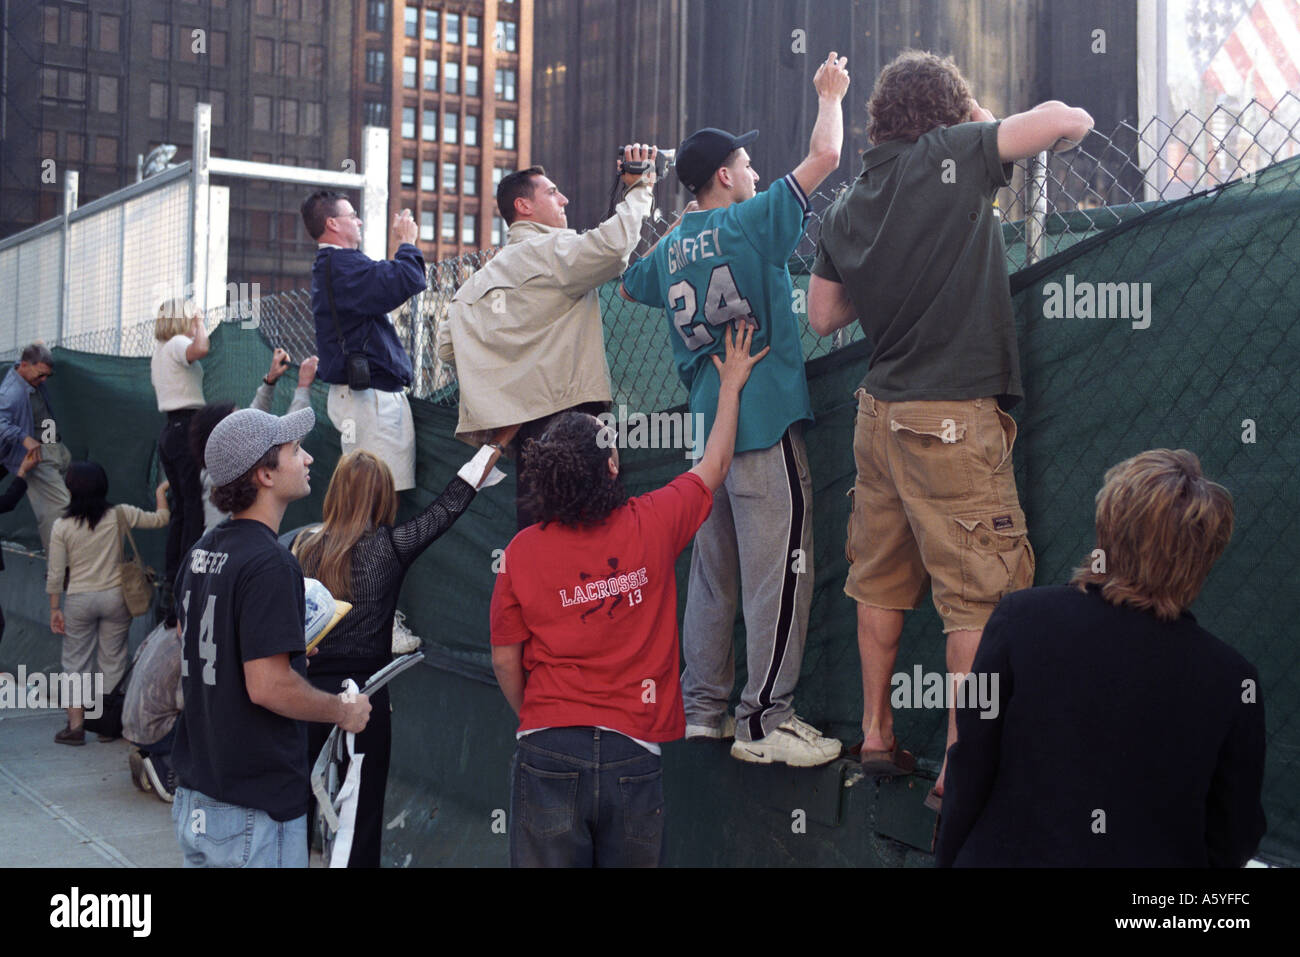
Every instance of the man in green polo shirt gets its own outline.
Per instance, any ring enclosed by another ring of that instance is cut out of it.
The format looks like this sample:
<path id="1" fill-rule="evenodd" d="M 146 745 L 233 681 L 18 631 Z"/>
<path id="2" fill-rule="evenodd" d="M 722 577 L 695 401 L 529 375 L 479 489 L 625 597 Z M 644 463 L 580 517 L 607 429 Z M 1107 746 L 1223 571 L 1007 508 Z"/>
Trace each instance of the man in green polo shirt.
<path id="1" fill-rule="evenodd" d="M 916 608 L 930 588 L 947 637 L 947 672 L 969 673 L 985 622 L 1002 594 L 1032 585 L 1034 560 L 1011 466 L 1016 424 L 1005 411 L 1023 398 L 1002 235 L 992 204 L 996 189 L 1009 183 L 1012 162 L 1054 147 L 1070 148 L 1093 127 L 1088 113 L 1053 100 L 999 122 L 979 105 L 951 59 L 909 50 L 883 68 L 869 102 L 871 143 L 858 178 L 832 205 L 823 220 L 809 294 L 809 320 L 816 333 L 826 336 L 858 319 L 874 351 L 860 387 L 854 441 L 857 474 L 846 550 L 851 562 L 845 592 L 856 601 L 864 691 L 862 762 L 868 774 L 909 774 L 916 762 L 894 739 L 890 693 L 904 610 Z M 947 760 L 926 805 L 939 810 Z M 948 747 L 956 740 L 955 712 L 949 707 Z"/>

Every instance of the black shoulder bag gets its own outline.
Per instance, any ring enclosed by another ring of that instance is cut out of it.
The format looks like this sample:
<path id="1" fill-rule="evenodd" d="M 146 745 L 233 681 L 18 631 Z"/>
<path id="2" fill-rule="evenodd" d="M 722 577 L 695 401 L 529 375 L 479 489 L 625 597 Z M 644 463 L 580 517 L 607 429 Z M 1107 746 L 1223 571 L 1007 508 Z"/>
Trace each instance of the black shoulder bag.
<path id="1" fill-rule="evenodd" d="M 349 353 L 337 315 L 332 286 L 332 249 L 326 260 L 327 284 L 327 295 L 332 317 L 339 340 L 340 349 L 345 359 L 345 368 L 348 387 L 354 391 L 364 391 L 371 388 L 369 364 L 365 349 L 368 343 L 369 331 L 368 324 L 362 344 L 361 351 Z"/>

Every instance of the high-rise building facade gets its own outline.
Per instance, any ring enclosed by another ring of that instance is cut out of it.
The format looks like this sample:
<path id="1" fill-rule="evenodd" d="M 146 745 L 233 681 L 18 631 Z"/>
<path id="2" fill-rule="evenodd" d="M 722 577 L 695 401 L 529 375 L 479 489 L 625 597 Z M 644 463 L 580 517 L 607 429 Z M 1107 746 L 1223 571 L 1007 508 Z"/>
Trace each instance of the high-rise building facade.
<path id="1" fill-rule="evenodd" d="M 358 6 L 355 25 L 353 111 L 366 124 L 387 126 L 391 129 L 389 182 L 390 214 L 408 207 L 419 225 L 419 245 L 430 263 L 504 242 L 504 229 L 495 207 L 495 188 L 502 175 L 530 163 L 532 59 L 532 0 L 364 0 Z"/>
<path id="2" fill-rule="evenodd" d="M 136 181 L 139 158 L 161 144 L 176 145 L 175 163 L 189 158 L 196 101 L 212 105 L 212 155 L 338 169 L 360 137 L 351 110 L 353 24 L 358 0 L 207 0 L 197 3 L 174 0 L 49 0 L 5 4 L 2 11 L 4 95 L 0 107 L 0 236 L 9 235 L 59 213 L 64 170 L 78 170 L 81 204 Z M 238 180 L 231 183 L 229 279 L 260 284 L 263 292 L 302 287 L 310 269 L 312 245 L 297 215 L 303 188 Z M 44 175 L 52 159 L 55 176 Z"/>

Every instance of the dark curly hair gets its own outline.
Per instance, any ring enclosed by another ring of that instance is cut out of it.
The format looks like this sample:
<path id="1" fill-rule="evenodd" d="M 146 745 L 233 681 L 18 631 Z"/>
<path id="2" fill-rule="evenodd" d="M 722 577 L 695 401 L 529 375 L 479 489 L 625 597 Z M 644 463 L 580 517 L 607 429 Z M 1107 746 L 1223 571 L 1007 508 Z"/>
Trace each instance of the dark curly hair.
<path id="1" fill-rule="evenodd" d="M 522 503 L 544 524 L 554 521 L 567 526 L 596 525 L 626 502 L 628 497 L 620 478 L 609 473 L 608 466 L 612 453 L 610 446 L 604 446 L 597 440 L 604 426 L 592 416 L 577 412 L 568 412 L 558 417 L 537 440 L 528 440 L 521 453 L 529 476 Z"/>
<path id="2" fill-rule="evenodd" d="M 210 496 L 213 504 L 220 512 L 231 514 L 242 512 L 251 507 L 257 499 L 258 488 L 253 479 L 256 471 L 263 468 L 274 469 L 278 468 L 279 453 L 281 446 L 276 445 L 269 450 L 251 468 L 238 478 L 224 485 L 213 488 Z"/>
<path id="3" fill-rule="evenodd" d="M 974 99 L 969 87 L 951 57 L 941 57 L 925 51 L 905 50 L 884 67 L 877 79 L 868 104 L 869 117 L 868 138 L 875 145 L 894 140 L 913 142 L 936 127 L 957 125 L 969 119 Z"/>

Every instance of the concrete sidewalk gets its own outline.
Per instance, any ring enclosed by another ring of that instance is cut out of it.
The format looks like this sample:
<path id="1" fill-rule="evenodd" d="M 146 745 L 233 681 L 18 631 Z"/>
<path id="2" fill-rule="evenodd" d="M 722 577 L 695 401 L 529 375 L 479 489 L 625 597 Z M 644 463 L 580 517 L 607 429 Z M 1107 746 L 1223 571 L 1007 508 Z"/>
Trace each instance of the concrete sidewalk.
<path id="1" fill-rule="evenodd" d="M 129 744 L 123 739 L 101 744 L 91 732 L 84 747 L 57 745 L 52 738 L 67 722 L 63 711 L 30 711 L 0 710 L 0 867 L 180 867 L 181 857 L 172 826 L 170 806 L 151 793 L 140 792 L 131 782 L 128 764 Z"/>

